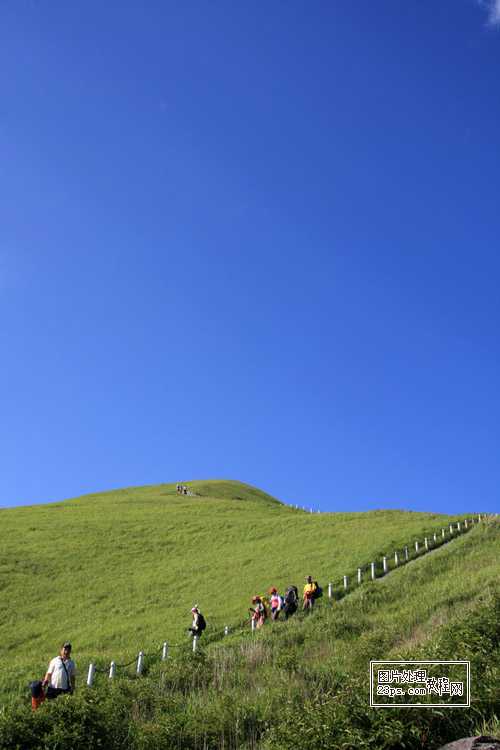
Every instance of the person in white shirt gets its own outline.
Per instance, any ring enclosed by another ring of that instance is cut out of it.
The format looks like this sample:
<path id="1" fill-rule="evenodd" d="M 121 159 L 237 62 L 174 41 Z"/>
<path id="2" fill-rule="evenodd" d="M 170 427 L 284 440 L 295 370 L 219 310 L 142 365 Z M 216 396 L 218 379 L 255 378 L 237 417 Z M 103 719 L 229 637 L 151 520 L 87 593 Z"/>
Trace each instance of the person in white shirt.
<path id="1" fill-rule="evenodd" d="M 45 676 L 43 682 L 44 687 L 48 685 L 46 698 L 50 699 L 58 697 L 61 694 L 74 692 L 76 684 L 76 666 L 74 662 L 71 658 L 71 643 L 65 642 L 62 646 L 59 656 L 53 658 L 50 662 Z"/>

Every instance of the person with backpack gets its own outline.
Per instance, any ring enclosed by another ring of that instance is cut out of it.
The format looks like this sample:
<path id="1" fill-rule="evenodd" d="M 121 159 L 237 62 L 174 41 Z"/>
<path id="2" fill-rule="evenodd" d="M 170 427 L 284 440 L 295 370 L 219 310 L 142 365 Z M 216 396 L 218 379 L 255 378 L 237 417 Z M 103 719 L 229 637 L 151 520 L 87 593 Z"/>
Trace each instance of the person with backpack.
<path id="1" fill-rule="evenodd" d="M 260 629 L 264 624 L 267 618 L 267 610 L 265 605 L 260 596 L 254 596 L 252 599 L 252 604 L 255 606 L 248 609 L 251 613 L 251 618 L 255 623 L 256 627 Z"/>
<path id="2" fill-rule="evenodd" d="M 316 592 L 318 587 L 316 582 L 313 581 L 310 575 L 306 579 L 306 583 L 304 587 L 303 594 L 303 610 L 312 610 L 314 604 Z"/>
<path id="3" fill-rule="evenodd" d="M 271 619 L 274 621 L 279 619 L 279 615 L 283 608 L 283 598 L 280 596 L 275 587 L 270 588 L 270 597 Z"/>
<path id="4" fill-rule="evenodd" d="M 56 698 L 62 694 L 70 694 L 74 692 L 76 683 L 76 666 L 74 662 L 71 658 L 71 643 L 65 642 L 62 646 L 59 655 L 51 660 L 42 683 L 43 687 L 47 687 L 46 698 L 50 700 Z"/>
<path id="5" fill-rule="evenodd" d="M 199 638 L 203 632 L 206 628 L 206 621 L 203 615 L 199 609 L 198 605 L 196 605 L 191 609 L 192 619 L 192 623 L 190 628 L 188 629 L 191 634 L 193 638 Z"/>
<path id="6" fill-rule="evenodd" d="M 283 608 L 285 619 L 286 620 L 296 612 L 298 607 L 298 592 L 297 587 L 292 585 L 288 587 L 285 593 L 284 600 L 284 604 Z"/>

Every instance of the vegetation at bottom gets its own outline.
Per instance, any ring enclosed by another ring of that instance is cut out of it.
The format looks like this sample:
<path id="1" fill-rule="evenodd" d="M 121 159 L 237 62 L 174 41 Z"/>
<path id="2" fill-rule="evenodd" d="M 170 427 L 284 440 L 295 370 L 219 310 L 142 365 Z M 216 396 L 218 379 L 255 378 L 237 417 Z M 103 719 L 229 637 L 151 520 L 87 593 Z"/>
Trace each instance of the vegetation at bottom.
<path id="1" fill-rule="evenodd" d="M 300 613 L 287 622 L 267 623 L 259 633 L 237 632 L 219 641 L 208 638 L 195 655 L 185 646 L 172 650 L 169 660 L 149 659 L 143 677 L 122 676 L 112 682 L 100 674 L 93 688 L 80 688 L 74 696 L 64 696 L 33 713 L 27 706 L 27 696 L 8 703 L 0 714 L 0 750 L 90 750 L 96 748 L 143 750 L 156 748 L 296 750 L 358 749 L 437 748 L 445 742 L 477 733 L 498 731 L 500 670 L 500 600 L 499 579 L 500 523 L 490 520 L 464 536 L 378 580 L 364 584 L 339 601 L 321 600 L 312 614 Z M 369 661 L 373 659 L 465 659 L 471 662 L 471 708 L 369 708 Z"/>

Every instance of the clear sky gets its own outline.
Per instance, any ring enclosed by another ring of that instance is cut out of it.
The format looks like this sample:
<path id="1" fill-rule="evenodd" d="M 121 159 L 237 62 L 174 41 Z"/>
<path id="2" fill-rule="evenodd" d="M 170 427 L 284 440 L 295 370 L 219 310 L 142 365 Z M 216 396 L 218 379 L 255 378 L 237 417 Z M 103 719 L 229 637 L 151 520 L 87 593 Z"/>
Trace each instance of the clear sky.
<path id="1" fill-rule="evenodd" d="M 500 3 L 473 0 L 341 0 L 269 3 L 63 0 L 2 0 L 0 7 L 0 506 L 39 503 L 117 487 L 210 478 L 232 478 L 255 484 L 283 500 L 325 510 L 396 508 L 449 512 L 499 511 L 500 325 Z"/>

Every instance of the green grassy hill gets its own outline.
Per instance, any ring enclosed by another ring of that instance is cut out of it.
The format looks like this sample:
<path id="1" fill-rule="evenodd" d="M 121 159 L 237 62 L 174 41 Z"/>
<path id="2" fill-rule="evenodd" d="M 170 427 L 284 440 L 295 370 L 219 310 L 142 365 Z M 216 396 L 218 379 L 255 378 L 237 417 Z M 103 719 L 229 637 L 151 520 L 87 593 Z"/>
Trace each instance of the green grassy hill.
<path id="1" fill-rule="evenodd" d="M 311 514 L 284 505 L 268 495 L 239 482 L 190 482 L 194 497 L 177 496 L 174 485 L 135 488 L 93 495 L 49 505 L 0 511 L 0 588 L 3 604 L 0 616 L 0 701 L 9 706 L 0 730 L 0 749 L 16 745 L 7 728 L 26 721 L 42 726 L 45 717 L 65 710 L 86 712 L 93 695 L 128 727 L 129 747 L 210 747 L 291 747 L 301 733 L 298 720 L 308 705 L 334 716 L 338 698 L 353 679 L 364 704 L 369 659 L 439 649 L 440 634 L 464 621 L 464 613 L 485 622 L 494 607 L 494 585 L 500 570 L 498 523 L 483 524 L 438 550 L 358 589 L 353 583 L 357 567 L 433 534 L 459 517 L 399 511 L 379 511 L 367 513 Z M 21 702 L 27 681 L 43 673 L 59 642 L 71 638 L 76 662 L 84 671 L 91 660 L 101 665 L 131 660 L 140 648 L 152 653 L 165 640 L 175 644 L 185 644 L 190 606 L 199 601 L 214 635 L 245 618 L 251 595 L 274 586 L 300 585 L 308 573 L 339 591 L 342 575 L 349 574 L 354 592 L 331 606 L 325 597 L 314 616 L 276 624 L 254 637 L 247 630 L 210 643 L 194 658 L 186 648 L 173 649 L 168 664 L 152 663 L 142 680 L 119 679 L 110 689 L 101 675 L 95 688 L 28 717 L 12 705 Z M 332 745 L 333 725 L 326 715 L 322 739 L 314 732 L 309 745 L 301 738 L 298 747 L 349 747 L 342 738 Z M 272 719 L 275 713 L 288 716 L 289 734 L 277 733 Z M 387 714 L 377 731 L 391 725 L 389 741 L 372 747 L 394 747 L 396 732 Z M 450 640 L 442 648 L 453 658 L 468 647 Z M 74 736 L 68 747 L 94 747 L 91 740 L 79 746 Z M 187 719 L 177 726 L 179 703 Z M 347 731 L 344 719 L 337 715 L 338 726 Z M 177 717 L 167 727 L 165 715 Z M 38 734 L 32 747 L 42 746 Z M 115 724 L 109 714 L 106 726 Z"/>

